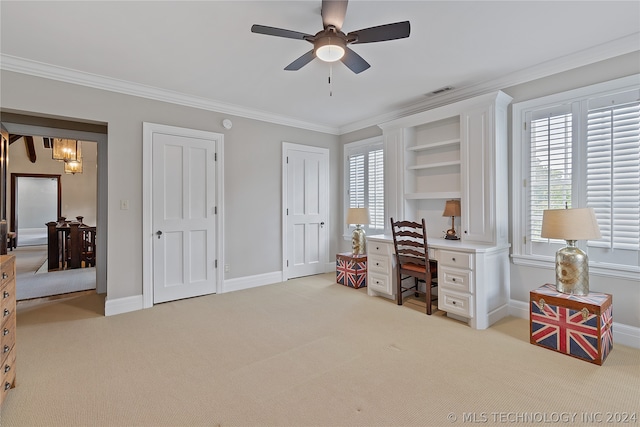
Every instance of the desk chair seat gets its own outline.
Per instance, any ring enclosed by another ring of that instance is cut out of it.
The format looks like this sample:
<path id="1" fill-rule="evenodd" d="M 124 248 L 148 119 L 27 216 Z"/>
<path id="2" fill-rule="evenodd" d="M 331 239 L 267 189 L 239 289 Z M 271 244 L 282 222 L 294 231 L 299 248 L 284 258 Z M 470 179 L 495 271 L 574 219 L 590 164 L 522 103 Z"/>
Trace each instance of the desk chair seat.
<path id="1" fill-rule="evenodd" d="M 437 295 L 433 295 L 432 291 L 437 285 L 437 263 L 429 259 L 426 227 L 424 219 L 420 223 L 408 221 L 401 221 L 395 222 L 391 217 L 391 222 L 397 265 L 397 287 L 396 292 L 398 305 L 403 305 L 403 292 L 413 291 L 416 296 L 425 295 L 426 311 L 428 315 L 432 315 L 432 301 L 437 300 Z M 413 278 L 413 284 L 405 287 L 402 281 Z M 421 289 L 420 283 L 424 283 L 425 291 Z"/>

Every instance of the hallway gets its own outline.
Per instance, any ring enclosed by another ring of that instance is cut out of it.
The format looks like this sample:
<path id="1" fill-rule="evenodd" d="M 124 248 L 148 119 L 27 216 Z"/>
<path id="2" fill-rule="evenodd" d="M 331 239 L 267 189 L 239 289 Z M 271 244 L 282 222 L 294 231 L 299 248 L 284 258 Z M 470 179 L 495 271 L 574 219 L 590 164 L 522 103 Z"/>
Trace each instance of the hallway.
<path id="1" fill-rule="evenodd" d="M 46 264 L 47 258 L 47 245 L 38 245 L 36 246 L 21 246 L 8 253 L 16 256 L 16 296 L 18 301 L 88 290 L 96 288 L 96 276 L 95 267 L 61 271 L 48 272 Z"/>

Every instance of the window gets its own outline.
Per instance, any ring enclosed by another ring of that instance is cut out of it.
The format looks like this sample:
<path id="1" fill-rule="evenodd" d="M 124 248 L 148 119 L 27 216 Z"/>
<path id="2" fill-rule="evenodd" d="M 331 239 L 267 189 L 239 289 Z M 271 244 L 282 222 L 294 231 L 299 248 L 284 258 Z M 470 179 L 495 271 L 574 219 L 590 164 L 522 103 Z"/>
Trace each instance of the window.
<path id="1" fill-rule="evenodd" d="M 372 138 L 366 140 L 348 144 L 344 147 L 345 165 L 345 210 L 344 214 L 346 219 L 346 209 L 353 207 L 368 207 L 370 214 L 370 224 L 364 228 L 367 234 L 374 234 L 383 232 L 385 224 L 384 183 L 384 156 L 382 138 Z M 345 224 L 345 236 L 352 236 L 349 227 Z"/>
<path id="2" fill-rule="evenodd" d="M 552 260 L 555 252 L 566 243 L 541 237 L 542 214 L 545 209 L 593 207 L 602 235 L 601 239 L 578 243 L 589 255 L 592 273 L 637 278 L 640 271 L 640 90 L 637 76 L 623 79 L 514 105 L 513 111 L 514 131 L 514 164 L 521 164 L 523 168 L 514 168 L 514 182 L 522 182 L 522 186 L 514 186 L 514 259 L 516 263 L 539 265 Z"/>

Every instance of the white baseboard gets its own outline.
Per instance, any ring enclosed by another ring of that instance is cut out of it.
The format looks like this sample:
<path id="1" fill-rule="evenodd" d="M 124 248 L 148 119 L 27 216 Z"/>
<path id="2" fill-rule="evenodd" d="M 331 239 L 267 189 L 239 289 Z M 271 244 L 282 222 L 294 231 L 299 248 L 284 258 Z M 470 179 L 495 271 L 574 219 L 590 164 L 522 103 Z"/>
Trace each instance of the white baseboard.
<path id="1" fill-rule="evenodd" d="M 613 326 L 614 349 L 616 344 L 624 345 L 633 348 L 640 349 L 640 328 L 619 323 L 614 321 Z M 515 317 L 529 319 L 529 303 L 515 300 L 510 300 L 509 307 L 509 314 Z"/>
<path id="2" fill-rule="evenodd" d="M 256 275 L 225 280 L 223 284 L 221 293 L 235 291 L 257 287 L 282 282 L 283 280 L 283 273 L 279 271 Z"/>
<path id="3" fill-rule="evenodd" d="M 137 295 L 135 296 L 126 297 L 122 298 L 112 299 L 107 298 L 105 302 L 105 316 L 115 315 L 133 311 L 141 310 L 144 308 L 143 303 L 143 295 Z"/>

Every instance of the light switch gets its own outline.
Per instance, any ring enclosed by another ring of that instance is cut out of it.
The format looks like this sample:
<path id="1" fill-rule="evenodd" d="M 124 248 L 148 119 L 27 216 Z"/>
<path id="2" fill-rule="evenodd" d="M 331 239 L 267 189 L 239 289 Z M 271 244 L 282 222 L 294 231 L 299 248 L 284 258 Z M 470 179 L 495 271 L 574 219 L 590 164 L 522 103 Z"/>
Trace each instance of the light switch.
<path id="1" fill-rule="evenodd" d="M 120 209 L 123 210 L 128 210 L 129 208 L 129 200 L 121 200 L 120 203 Z"/>

